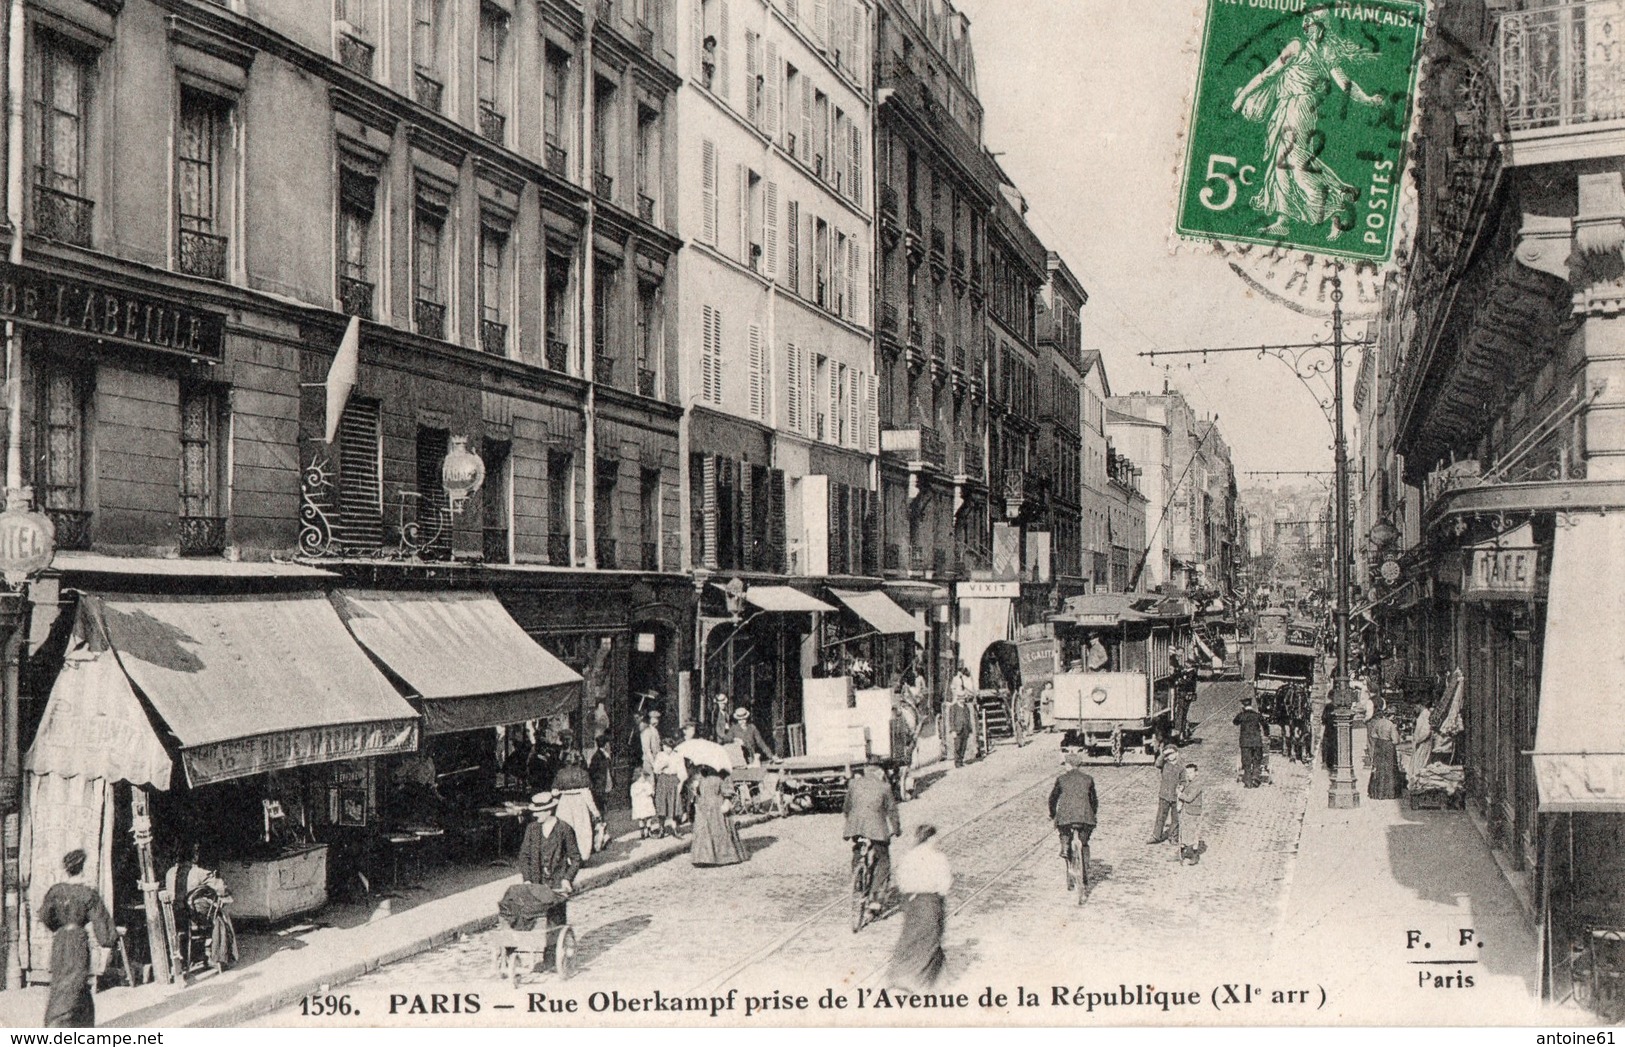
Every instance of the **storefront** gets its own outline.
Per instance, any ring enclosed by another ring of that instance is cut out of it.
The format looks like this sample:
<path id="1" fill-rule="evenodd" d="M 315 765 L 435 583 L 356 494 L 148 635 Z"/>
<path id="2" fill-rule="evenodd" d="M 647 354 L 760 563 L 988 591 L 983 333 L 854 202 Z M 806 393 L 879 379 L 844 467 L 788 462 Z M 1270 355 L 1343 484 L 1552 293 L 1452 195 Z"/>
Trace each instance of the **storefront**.
<path id="1" fill-rule="evenodd" d="M 927 632 L 922 615 L 908 613 L 881 590 L 860 591 L 830 587 L 830 597 L 845 610 L 841 614 L 825 616 L 822 645 L 827 663 L 834 657 L 845 658 L 846 669 L 837 675 L 852 675 L 859 689 L 871 687 L 897 690 L 906 670 L 920 668 L 923 652 L 923 642 Z"/>
<path id="2" fill-rule="evenodd" d="M 717 715 L 730 711 L 713 700 L 720 693 L 728 696 L 727 707 L 749 709 L 757 726 L 778 752 L 792 751 L 789 727 L 802 721 L 802 679 L 837 675 L 840 669 L 817 644 L 819 617 L 836 613 L 838 607 L 787 585 L 749 584 L 734 579 L 726 586 L 713 583 L 700 600 L 701 658 L 697 690 L 705 700 L 694 703 L 693 716 L 704 730 L 715 731 Z"/>
<path id="3" fill-rule="evenodd" d="M 25 765 L 22 861 L 26 874 L 24 908 L 33 914 L 46 890 L 60 878 L 60 856 L 77 847 L 88 852 L 87 878 L 104 892 L 118 922 L 148 932 L 132 943 L 138 957 L 148 953 L 161 973 L 167 953 L 163 925 L 176 917 L 161 911 L 155 880 L 177 861 L 197 859 L 219 870 L 237 897 L 239 915 L 270 919 L 320 908 L 327 901 L 329 848 L 353 825 L 377 819 L 372 767 L 378 759 L 413 753 L 419 745 L 420 716 L 357 646 L 324 593 L 302 592 L 187 595 L 82 594 L 68 648 Z M 39 979 L 48 975 L 50 932 L 31 919 L 23 930 L 21 965 Z"/>

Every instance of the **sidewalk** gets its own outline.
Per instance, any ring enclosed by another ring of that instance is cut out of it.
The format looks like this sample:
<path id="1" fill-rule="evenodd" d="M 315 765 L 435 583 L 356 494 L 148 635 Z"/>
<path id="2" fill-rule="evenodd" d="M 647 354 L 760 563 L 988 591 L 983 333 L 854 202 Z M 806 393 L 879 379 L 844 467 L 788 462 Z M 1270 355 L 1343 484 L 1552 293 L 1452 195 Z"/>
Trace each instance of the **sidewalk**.
<path id="1" fill-rule="evenodd" d="M 1347 811 L 1327 807 L 1329 774 L 1318 762 L 1310 785 L 1297 856 L 1272 951 L 1272 968 L 1322 983 L 1329 999 L 1316 1021 L 1381 1025 L 1522 1025 L 1552 1021 L 1593 1023 L 1577 1012 L 1560 1011 L 1539 1001 L 1536 935 L 1487 847 L 1464 811 L 1412 811 L 1407 800 L 1372 800 L 1364 795 L 1369 771 L 1358 765 L 1366 744 L 1362 728 L 1353 737 L 1361 805 Z M 1407 948 L 1412 930 L 1420 936 Z"/>
<path id="2" fill-rule="evenodd" d="M 519 881 L 510 860 L 501 867 L 450 867 L 426 877 L 422 888 L 395 900 L 373 898 L 364 904 L 332 903 L 313 918 L 267 929 L 239 927 L 244 961 L 221 974 L 200 976 L 184 986 L 156 983 L 134 988 L 116 987 L 96 995 L 98 1025 L 118 1027 L 217 1027 L 233 1025 L 295 1002 L 307 994 L 326 991 L 384 965 L 495 926 L 498 901 L 507 887 Z M 635 831 L 616 838 L 602 856 L 596 854 L 575 880 L 579 891 L 602 886 L 687 852 L 690 838 L 642 840 Z M 45 1009 L 46 986 L 0 993 L 0 1027 L 36 1026 Z M 772 819 L 765 813 L 738 818 L 741 829 Z"/>

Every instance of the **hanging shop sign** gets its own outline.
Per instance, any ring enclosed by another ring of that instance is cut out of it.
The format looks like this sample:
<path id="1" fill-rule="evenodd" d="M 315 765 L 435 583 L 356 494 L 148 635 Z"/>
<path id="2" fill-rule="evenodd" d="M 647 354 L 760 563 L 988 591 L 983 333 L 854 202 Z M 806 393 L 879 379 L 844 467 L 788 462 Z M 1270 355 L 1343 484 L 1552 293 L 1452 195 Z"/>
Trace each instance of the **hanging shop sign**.
<path id="1" fill-rule="evenodd" d="M 1462 598 L 1482 600 L 1527 600 L 1536 594 L 1540 551 L 1534 546 L 1532 531 L 1525 525 L 1501 541 L 1477 546 L 1467 551 L 1462 578 Z"/>
<path id="2" fill-rule="evenodd" d="M 167 298 L 111 287 L 0 261 L 0 318 L 34 328 L 63 332 L 119 344 L 217 362 L 223 359 L 225 316 L 197 309 Z"/>
<path id="3" fill-rule="evenodd" d="M 442 463 L 442 484 L 448 496 L 452 513 L 457 513 L 461 511 L 467 498 L 482 487 L 486 474 L 486 468 L 482 459 L 468 449 L 466 436 L 452 436 L 450 440 L 451 446 Z"/>
<path id="4" fill-rule="evenodd" d="M 54 556 L 54 525 L 48 517 L 38 512 L 9 509 L 0 514 L 0 574 L 11 586 L 19 585 L 36 573 L 49 566 Z"/>
<path id="5" fill-rule="evenodd" d="M 956 592 L 958 599 L 972 599 L 995 598 L 1014 599 L 1020 596 L 1020 583 L 1013 581 L 969 581 L 956 583 Z"/>

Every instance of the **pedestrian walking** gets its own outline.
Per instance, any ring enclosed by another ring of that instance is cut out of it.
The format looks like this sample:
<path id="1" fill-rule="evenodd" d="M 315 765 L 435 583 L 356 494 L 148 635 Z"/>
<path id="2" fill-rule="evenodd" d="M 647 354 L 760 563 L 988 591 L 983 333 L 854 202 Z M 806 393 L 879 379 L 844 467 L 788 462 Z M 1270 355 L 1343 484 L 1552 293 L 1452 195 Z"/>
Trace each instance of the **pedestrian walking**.
<path id="1" fill-rule="evenodd" d="M 902 833 L 894 795 L 882 768 L 872 758 L 848 784 L 843 813 L 843 838 L 853 843 L 852 861 L 854 870 L 862 857 L 865 840 L 872 856 L 867 906 L 870 915 L 878 915 L 889 888 L 891 874 L 890 841 Z"/>
<path id="2" fill-rule="evenodd" d="M 65 878 L 47 889 L 39 911 L 39 921 L 53 933 L 50 960 L 51 980 L 43 1022 L 44 1027 L 67 1028 L 91 1028 L 96 1024 L 92 985 L 94 978 L 87 925 L 91 928 L 100 948 L 110 948 L 116 940 L 112 920 L 98 891 L 84 882 L 83 874 L 87 856 L 83 849 L 74 849 L 63 856 L 62 863 Z"/>
<path id="3" fill-rule="evenodd" d="M 736 864 L 746 861 L 748 857 L 731 814 L 732 804 L 722 771 L 703 765 L 696 769 L 698 780 L 695 789 L 695 807 L 693 837 L 690 852 L 691 862 L 696 866 L 718 866 Z"/>
<path id="4" fill-rule="evenodd" d="M 678 821 L 683 814 L 682 791 L 684 781 L 688 777 L 687 766 L 683 758 L 675 752 L 676 741 L 667 737 L 661 741 L 661 752 L 656 758 L 654 766 L 656 814 L 661 823 L 661 836 L 676 836 Z"/>
<path id="5" fill-rule="evenodd" d="M 1193 762 L 1185 765 L 1179 793 L 1179 839 L 1180 852 L 1176 860 L 1193 865 L 1199 864 L 1201 856 L 1207 849 L 1202 834 L 1202 825 L 1205 803 L 1205 787 L 1199 778 L 1199 766 Z"/>
<path id="6" fill-rule="evenodd" d="M 551 792 L 538 792 L 531 797 L 531 810 L 538 816 L 526 827 L 519 853 L 519 868 L 522 882 L 546 886 L 565 900 L 574 892 L 573 882 L 581 866 L 581 854 L 574 831 L 570 825 L 557 817 L 558 797 Z M 567 903 L 561 900 L 547 912 L 547 921 L 550 926 L 560 926 L 567 922 Z"/>
<path id="7" fill-rule="evenodd" d="M 974 725 L 970 701 L 973 690 L 968 670 L 962 662 L 950 686 L 950 701 L 948 713 L 948 726 L 956 768 L 964 765 L 967 743 L 973 731 Z"/>
<path id="8" fill-rule="evenodd" d="M 1243 782 L 1246 788 L 1257 788 L 1261 783 L 1265 740 L 1268 733 L 1268 724 L 1254 707 L 1251 699 L 1244 699 L 1242 708 L 1233 719 L 1233 723 L 1238 726 L 1242 765 Z"/>
<path id="9" fill-rule="evenodd" d="M 745 766 L 765 759 L 770 761 L 776 758 L 775 752 L 767 743 L 760 731 L 750 720 L 750 711 L 742 706 L 733 710 L 733 721 L 731 725 L 723 723 L 718 726 L 717 742 L 727 749 L 734 758 L 737 766 Z"/>
<path id="10" fill-rule="evenodd" d="M 1160 773 L 1157 812 L 1152 837 L 1147 844 L 1160 844 L 1177 837 L 1179 825 L 1178 800 L 1179 787 L 1183 771 L 1178 747 L 1170 741 L 1163 746 L 1154 762 Z"/>
<path id="11" fill-rule="evenodd" d="M 946 914 L 946 899 L 952 884 L 952 874 L 947 858 L 936 845 L 937 828 L 929 823 L 916 827 L 914 846 L 899 858 L 895 871 L 895 882 L 902 895 L 903 926 L 886 973 L 886 984 L 905 990 L 924 990 L 935 984 L 945 963 L 943 944 Z"/>
<path id="12" fill-rule="evenodd" d="M 1321 718 L 1322 728 L 1322 753 L 1325 766 L 1328 771 L 1335 771 L 1338 759 L 1337 746 L 1338 742 L 1335 724 L 1335 705 L 1329 699 L 1323 707 Z"/>
<path id="13" fill-rule="evenodd" d="M 562 759 L 562 764 L 554 780 L 554 793 L 558 798 L 557 817 L 571 827 L 576 838 L 581 860 L 585 863 L 600 844 L 598 829 L 602 821 L 602 812 L 593 795 L 589 773 L 583 765 L 580 754 L 573 750 L 565 750 Z"/>
<path id="14" fill-rule="evenodd" d="M 639 739 L 641 754 L 642 766 L 652 777 L 655 773 L 655 762 L 661 751 L 661 733 L 659 729 L 661 715 L 659 709 L 650 709 L 646 715 L 644 727 L 640 733 Z"/>
<path id="15" fill-rule="evenodd" d="M 629 794 L 631 805 L 631 818 L 639 825 L 641 838 L 645 839 L 658 834 L 660 825 L 655 803 L 655 781 L 653 775 L 647 770 L 640 766 L 636 777 L 629 787 Z"/>
<path id="16" fill-rule="evenodd" d="M 1399 794 L 1399 770 L 1397 752 L 1398 729 L 1383 709 L 1376 714 L 1367 724 L 1367 736 L 1372 769 L 1368 783 L 1368 797 L 1372 799 L 1396 799 Z"/>
<path id="17" fill-rule="evenodd" d="M 1073 857 L 1071 850 L 1073 833 L 1081 836 L 1081 853 L 1078 866 L 1087 886 L 1090 852 L 1089 841 L 1096 826 L 1098 817 L 1098 798 L 1094 779 L 1081 768 L 1086 754 L 1079 752 L 1067 752 L 1064 757 L 1068 767 L 1055 781 L 1048 801 L 1049 813 L 1059 835 L 1063 860 L 1070 861 Z M 1077 885 L 1068 865 L 1068 891 L 1074 890 Z"/>
<path id="18" fill-rule="evenodd" d="M 586 763 L 592 791 L 600 811 L 607 812 L 613 788 L 613 759 L 608 747 L 608 732 L 596 735 L 594 748 Z"/>

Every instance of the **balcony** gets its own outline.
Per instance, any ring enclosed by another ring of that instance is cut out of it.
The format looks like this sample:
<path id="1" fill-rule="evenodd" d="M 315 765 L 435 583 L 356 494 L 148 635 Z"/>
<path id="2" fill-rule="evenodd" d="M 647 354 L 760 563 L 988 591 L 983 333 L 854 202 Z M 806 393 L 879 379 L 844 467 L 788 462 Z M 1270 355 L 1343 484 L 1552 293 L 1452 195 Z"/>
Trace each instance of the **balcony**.
<path id="1" fill-rule="evenodd" d="M 947 271 L 946 237 L 943 229 L 939 227 L 934 227 L 931 232 L 930 264 L 933 277 L 935 281 L 940 282 L 946 277 Z"/>
<path id="2" fill-rule="evenodd" d="M 487 140 L 500 145 L 505 142 L 505 116 L 487 103 L 481 102 L 478 112 L 478 128 L 480 136 Z"/>
<path id="3" fill-rule="evenodd" d="M 226 548 L 226 519 L 222 517 L 182 516 L 178 518 L 178 544 L 180 556 L 204 556 L 219 555 Z"/>
<path id="4" fill-rule="evenodd" d="M 653 399 L 658 398 L 657 387 L 657 372 L 649 368 L 640 367 L 637 371 L 637 391 L 639 395 Z"/>
<path id="5" fill-rule="evenodd" d="M 881 455 L 906 463 L 917 463 L 941 470 L 945 465 L 945 451 L 941 435 L 935 429 L 923 426 L 917 426 L 912 428 L 888 429 L 881 432 Z"/>
<path id="6" fill-rule="evenodd" d="M 973 403 L 980 404 L 986 401 L 986 386 L 982 377 L 978 374 L 972 373 L 968 380 L 969 394 Z"/>
<path id="7" fill-rule="evenodd" d="M 179 270 L 190 275 L 216 280 L 226 280 L 229 241 L 226 237 L 195 230 L 181 229 L 178 236 L 178 254 L 177 261 Z"/>
<path id="8" fill-rule="evenodd" d="M 338 60 L 342 66 L 361 76 L 370 78 L 372 74 L 375 49 L 370 43 L 348 33 L 340 33 L 338 40 Z"/>
<path id="9" fill-rule="evenodd" d="M 963 295 L 967 288 L 968 283 L 966 261 L 966 256 L 963 247 L 953 246 L 951 253 L 951 282 L 956 295 Z"/>
<path id="10" fill-rule="evenodd" d="M 911 576 L 920 577 L 926 573 L 928 560 L 925 549 L 912 548 L 907 552 L 908 571 Z"/>
<path id="11" fill-rule="evenodd" d="M 615 385 L 616 362 L 613 358 L 603 355 L 595 355 L 594 364 L 594 381 L 602 385 Z"/>
<path id="12" fill-rule="evenodd" d="M 910 266 L 918 266 L 924 257 L 924 233 L 923 218 L 919 210 L 911 207 L 908 213 L 906 233 L 906 248 Z"/>
<path id="13" fill-rule="evenodd" d="M 572 566 L 571 540 L 567 533 L 552 532 L 547 535 L 546 544 L 548 564 L 556 566 Z"/>
<path id="14" fill-rule="evenodd" d="M 343 310 L 346 314 L 368 319 L 373 319 L 373 307 L 374 284 L 363 280 L 341 276 L 339 280 L 338 296 Z"/>
<path id="15" fill-rule="evenodd" d="M 545 147 L 544 165 L 547 171 L 561 178 L 567 177 L 567 159 L 568 155 L 565 149 L 554 141 L 547 141 Z"/>
<path id="16" fill-rule="evenodd" d="M 416 331 L 420 334 L 433 339 L 444 340 L 446 335 L 445 321 L 446 317 L 446 305 L 420 298 L 415 301 L 414 320 Z"/>
<path id="17" fill-rule="evenodd" d="M 34 192 L 33 231 L 42 238 L 84 247 L 91 246 L 91 219 L 94 205 L 92 201 L 43 185 L 36 185 Z"/>
<path id="18" fill-rule="evenodd" d="M 649 571 L 659 571 L 659 543 L 646 541 L 641 544 L 640 570 Z"/>
<path id="19" fill-rule="evenodd" d="M 55 530 L 55 545 L 58 550 L 85 551 L 91 549 L 91 526 L 93 514 L 90 510 L 47 508 L 40 510 L 51 520 Z"/>
<path id="20" fill-rule="evenodd" d="M 413 97 L 418 104 L 436 112 L 440 111 L 443 95 L 443 83 L 420 68 L 414 71 L 413 86 Z"/>
<path id="21" fill-rule="evenodd" d="M 480 329 L 481 348 L 487 353 L 496 356 L 507 356 L 508 325 L 499 321 L 487 319 L 482 319 Z"/>
<path id="22" fill-rule="evenodd" d="M 1625 14 L 1613 0 L 1562 0 L 1530 10 L 1508 11 L 1500 16 L 1498 38 L 1500 95 L 1507 125 L 1517 143 L 1565 140 L 1564 155 L 1550 159 L 1577 159 L 1569 145 L 1580 134 L 1596 139 L 1598 130 L 1612 130 L 1613 145 L 1598 141 L 1596 147 L 1605 152 L 1582 151 L 1579 155 L 1617 155 L 1625 113 L 1625 56 L 1616 44 L 1625 29 Z M 1539 143 L 1527 150 L 1539 158 Z"/>
<path id="23" fill-rule="evenodd" d="M 955 396 L 962 397 L 968 392 L 968 375 L 966 367 L 967 352 L 962 345 L 956 345 L 953 352 L 951 377 Z"/>
<path id="24" fill-rule="evenodd" d="M 933 381 L 940 385 L 947 380 L 949 370 L 946 339 L 943 334 L 937 333 L 932 337 L 931 356 L 931 366 Z"/>
<path id="25" fill-rule="evenodd" d="M 594 193 L 601 199 L 607 201 L 613 201 L 613 191 L 614 177 L 598 170 L 594 175 Z"/>
<path id="26" fill-rule="evenodd" d="M 890 572 L 901 572 L 904 559 L 904 551 L 902 545 L 890 544 L 885 547 L 883 557 L 883 570 Z"/>
<path id="27" fill-rule="evenodd" d="M 483 528 L 482 543 L 482 555 L 485 563 L 509 563 L 509 530 L 506 526 L 500 527 L 487 526 Z"/>
<path id="28" fill-rule="evenodd" d="M 638 217 L 643 221 L 651 224 L 655 223 L 656 202 L 653 197 L 640 193 L 638 197 L 637 205 Z"/>
<path id="29" fill-rule="evenodd" d="M 548 369 L 563 373 L 569 371 L 569 347 L 567 342 L 561 339 L 549 338 L 545 342 L 545 364 Z"/>
<path id="30" fill-rule="evenodd" d="M 922 326 L 916 317 L 910 316 L 908 323 L 907 350 L 907 357 L 910 370 L 917 371 L 925 366 L 926 358 Z"/>
<path id="31" fill-rule="evenodd" d="M 651 55 L 655 54 L 656 31 L 652 26 L 639 23 L 634 30 L 636 46 L 645 53 Z"/>
<path id="32" fill-rule="evenodd" d="M 983 272 L 981 264 L 973 261 L 969 268 L 969 291 L 975 305 L 980 306 L 985 299 L 985 286 L 983 280 Z"/>
<path id="33" fill-rule="evenodd" d="M 880 309 L 878 328 L 882 333 L 892 335 L 894 341 L 898 331 L 899 321 L 899 309 L 893 301 L 882 301 Z"/>
<path id="34" fill-rule="evenodd" d="M 597 567 L 603 570 L 613 570 L 618 569 L 615 539 L 605 534 L 599 534 L 596 539 Z"/>
<path id="35" fill-rule="evenodd" d="M 957 454 L 958 462 L 956 475 L 968 479 L 985 480 L 984 456 L 981 443 L 971 440 L 959 444 Z"/>

